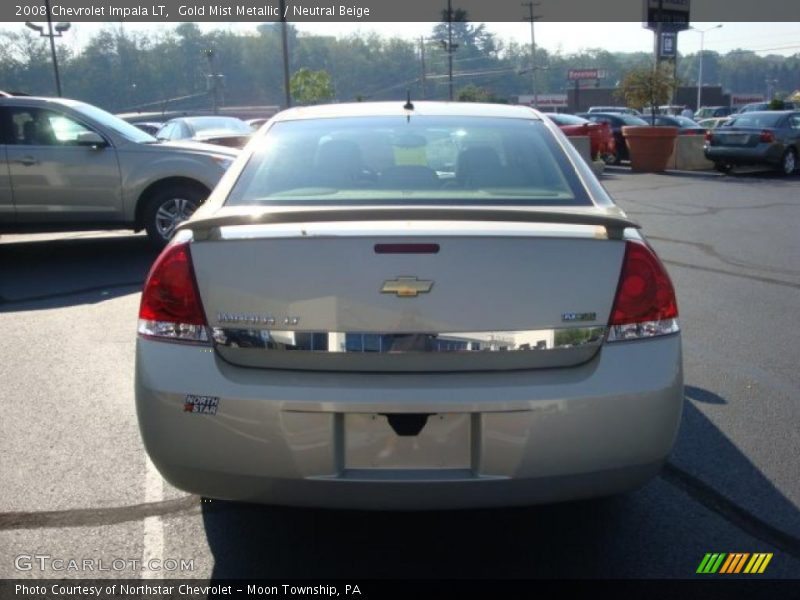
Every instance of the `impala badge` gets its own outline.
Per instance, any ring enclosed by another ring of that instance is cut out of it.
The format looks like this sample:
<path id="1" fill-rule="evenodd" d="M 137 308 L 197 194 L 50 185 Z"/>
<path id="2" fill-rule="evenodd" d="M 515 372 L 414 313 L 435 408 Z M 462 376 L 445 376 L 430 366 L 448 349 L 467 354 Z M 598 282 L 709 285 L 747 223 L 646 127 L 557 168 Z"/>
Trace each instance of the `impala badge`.
<path id="1" fill-rule="evenodd" d="M 422 293 L 426 293 L 430 291 L 433 285 L 433 281 L 420 280 L 415 277 L 399 277 L 393 280 L 388 280 L 384 282 L 380 293 L 391 293 L 395 294 L 399 297 L 415 297 Z"/>
<path id="2" fill-rule="evenodd" d="M 589 312 L 581 313 L 570 312 L 562 314 L 562 321 L 567 322 L 574 322 L 578 321 L 582 322 L 589 321 L 595 321 L 597 317 L 596 312 Z"/>

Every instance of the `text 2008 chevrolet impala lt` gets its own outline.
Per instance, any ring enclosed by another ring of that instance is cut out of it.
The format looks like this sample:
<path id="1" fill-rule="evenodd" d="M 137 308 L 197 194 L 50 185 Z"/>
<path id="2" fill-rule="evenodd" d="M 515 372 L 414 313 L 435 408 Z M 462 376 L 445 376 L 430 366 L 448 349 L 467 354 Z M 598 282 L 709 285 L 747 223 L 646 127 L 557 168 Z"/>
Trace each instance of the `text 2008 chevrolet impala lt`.
<path id="1" fill-rule="evenodd" d="M 655 475 L 674 444 L 683 402 L 681 347 L 675 291 L 662 264 L 624 212 L 617 208 L 578 154 L 554 125 L 529 108 L 497 105 L 396 102 L 294 108 L 279 114 L 255 136 L 201 209 L 179 231 L 154 264 L 145 285 L 139 315 L 136 369 L 136 401 L 142 435 L 149 456 L 166 479 L 179 488 L 209 497 L 287 505 L 387 509 L 414 509 L 520 505 L 613 494 L 634 488 Z"/>

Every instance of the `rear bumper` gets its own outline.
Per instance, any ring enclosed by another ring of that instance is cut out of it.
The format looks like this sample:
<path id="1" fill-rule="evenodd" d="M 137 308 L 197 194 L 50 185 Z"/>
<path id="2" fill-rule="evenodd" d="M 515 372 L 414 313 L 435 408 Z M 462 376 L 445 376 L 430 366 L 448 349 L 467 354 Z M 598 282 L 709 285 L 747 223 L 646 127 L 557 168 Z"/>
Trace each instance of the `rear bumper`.
<path id="1" fill-rule="evenodd" d="M 155 465 L 170 483 L 187 491 L 215 498 L 304 506 L 380 509 L 414 509 L 520 505 L 606 495 L 634 488 L 655 475 L 673 446 L 684 400 L 679 335 L 652 340 L 606 345 L 591 362 L 575 368 L 492 373 L 414 374 L 316 373 L 239 368 L 226 363 L 210 349 L 139 339 L 137 345 L 136 388 L 137 410 L 144 444 Z M 344 415 L 354 413 L 379 414 L 400 413 L 468 414 L 470 425 L 468 464 L 459 469 L 352 469 L 346 462 L 348 438 Z M 220 398 L 215 415 L 186 412 L 183 406 L 188 394 Z"/>
<path id="2" fill-rule="evenodd" d="M 758 146 L 752 147 L 714 146 L 705 145 L 704 150 L 706 158 L 715 162 L 723 162 L 731 164 L 740 165 L 767 164 L 776 166 L 780 164 L 783 153 L 783 149 L 775 144 L 759 144 Z"/>

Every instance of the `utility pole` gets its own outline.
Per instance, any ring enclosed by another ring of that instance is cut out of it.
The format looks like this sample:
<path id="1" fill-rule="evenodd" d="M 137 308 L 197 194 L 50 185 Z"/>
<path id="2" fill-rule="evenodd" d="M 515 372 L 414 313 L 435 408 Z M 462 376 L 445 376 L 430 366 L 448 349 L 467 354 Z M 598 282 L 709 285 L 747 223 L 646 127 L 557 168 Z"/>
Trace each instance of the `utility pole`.
<path id="1" fill-rule="evenodd" d="M 448 40 L 439 40 L 440 45 L 448 53 L 448 72 L 449 94 L 449 100 L 452 101 L 454 96 L 453 81 L 453 55 L 459 44 L 452 42 L 452 25 L 453 15 L 452 11 L 451 0 L 448 0 L 447 5 Z"/>
<path id="2" fill-rule="evenodd" d="M 426 98 L 426 74 L 425 51 L 425 41 L 424 36 L 420 36 L 420 49 L 421 71 L 421 95 L 423 100 L 427 99 Z"/>
<path id="3" fill-rule="evenodd" d="M 449 92 L 448 96 L 450 101 L 454 100 L 453 77 L 453 54 L 457 45 L 454 46 L 452 38 L 452 22 L 453 18 L 452 7 L 452 1 L 448 0 L 447 5 L 448 38 L 447 42 L 441 41 L 448 55 L 448 78 Z"/>
<path id="4" fill-rule="evenodd" d="M 55 79 L 57 93 L 58 97 L 62 97 L 62 90 L 59 70 L 55 45 L 55 37 L 62 37 L 64 32 L 70 28 L 71 24 L 63 22 L 55 25 L 55 34 L 52 22 L 52 16 L 50 4 L 50 0 L 45 0 L 48 33 L 44 33 L 43 27 L 30 22 L 24 22 L 27 27 L 39 33 L 41 37 L 48 37 L 49 39 Z"/>
<path id="5" fill-rule="evenodd" d="M 283 71 L 285 98 L 286 109 L 287 108 L 291 107 L 291 95 L 289 69 L 288 39 L 287 24 L 285 16 L 286 12 L 285 0 L 280 0 L 279 5 L 281 24 L 282 50 L 283 58 Z"/>
<path id="6" fill-rule="evenodd" d="M 536 64 L 536 53 L 534 22 L 542 17 L 534 15 L 534 8 L 540 6 L 540 2 L 527 1 L 529 2 L 522 2 L 521 6 L 529 8 L 529 16 L 523 19 L 530 22 L 531 42 L 530 48 L 531 54 L 531 71 L 532 85 L 533 107 L 538 109 L 537 71 Z"/>

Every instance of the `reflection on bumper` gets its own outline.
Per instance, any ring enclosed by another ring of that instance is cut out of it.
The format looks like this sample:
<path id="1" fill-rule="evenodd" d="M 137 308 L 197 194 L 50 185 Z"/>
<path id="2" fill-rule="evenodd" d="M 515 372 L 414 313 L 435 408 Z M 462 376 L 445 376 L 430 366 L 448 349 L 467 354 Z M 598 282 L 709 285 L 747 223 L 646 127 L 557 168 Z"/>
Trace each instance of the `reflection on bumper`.
<path id="1" fill-rule="evenodd" d="M 333 352 L 338 353 L 393 353 L 423 352 L 432 353 L 455 352 L 506 352 L 551 350 L 581 346 L 599 346 L 605 340 L 606 327 L 578 327 L 541 330 L 438 333 L 376 333 L 354 332 L 311 332 L 213 327 L 211 336 L 217 346 L 260 349 L 275 351 Z"/>

